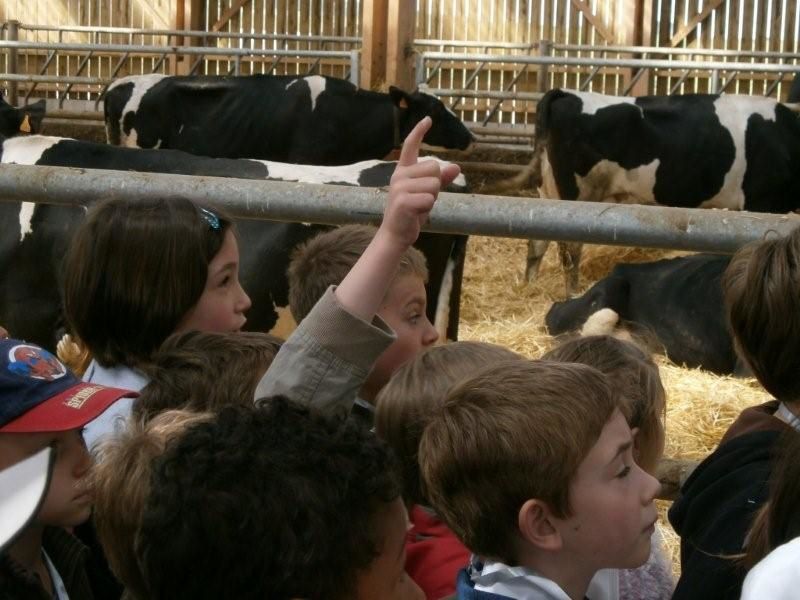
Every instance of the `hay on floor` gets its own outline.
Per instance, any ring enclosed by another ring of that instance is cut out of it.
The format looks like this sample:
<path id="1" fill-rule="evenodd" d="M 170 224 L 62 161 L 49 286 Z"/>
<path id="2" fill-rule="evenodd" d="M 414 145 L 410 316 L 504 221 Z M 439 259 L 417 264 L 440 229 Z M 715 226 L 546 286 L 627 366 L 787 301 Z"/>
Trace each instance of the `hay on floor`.
<path id="1" fill-rule="evenodd" d="M 500 344 L 531 358 L 538 358 L 552 346 L 552 339 L 544 330 L 544 317 L 552 302 L 564 300 L 564 280 L 554 243 L 550 248 L 543 262 L 538 279 L 529 285 L 523 275 L 527 249 L 525 241 L 474 236 L 470 238 L 465 270 L 461 309 L 460 339 L 485 341 Z M 663 357 L 656 357 L 668 395 L 666 457 L 700 460 L 712 452 L 724 432 L 743 409 L 767 401 L 769 397 L 755 380 L 718 376 L 704 371 L 676 366 Z M 645 262 L 683 254 L 670 251 L 585 245 L 581 267 L 581 286 L 583 291 L 609 273 L 615 264 L 623 262 Z M 670 503 L 658 501 L 663 533 L 676 575 L 679 571 L 679 539 L 667 522 L 665 513 Z"/>

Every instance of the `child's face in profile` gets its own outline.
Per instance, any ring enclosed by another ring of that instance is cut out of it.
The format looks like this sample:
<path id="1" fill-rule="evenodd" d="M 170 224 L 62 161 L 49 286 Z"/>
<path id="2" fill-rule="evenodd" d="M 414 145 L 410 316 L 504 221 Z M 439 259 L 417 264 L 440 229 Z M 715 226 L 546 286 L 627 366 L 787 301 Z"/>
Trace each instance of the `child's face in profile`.
<path id="1" fill-rule="evenodd" d="M 586 569 L 594 571 L 604 568 L 636 568 L 649 558 L 650 543 L 657 517 L 654 499 L 660 488 L 658 480 L 645 472 L 634 462 L 631 431 L 621 411 L 616 410 L 605 426 L 598 440 L 581 463 L 570 485 L 570 503 L 573 515 L 563 520 L 556 520 L 566 550 Z"/>
<path id="2" fill-rule="evenodd" d="M 426 348 L 434 344 L 438 339 L 438 334 L 426 315 L 427 298 L 423 279 L 411 273 L 396 278 L 386 295 L 378 314 L 392 329 L 397 335 L 395 342 L 378 358 L 365 386 L 369 394 L 374 396 L 388 381 L 395 370 L 416 356 Z"/>
<path id="3" fill-rule="evenodd" d="M 425 594 L 407 574 L 405 570 L 406 550 L 406 537 L 408 529 L 408 519 L 405 507 L 400 498 L 396 498 L 375 516 L 375 529 L 382 543 L 379 554 L 367 569 L 359 572 L 356 586 L 356 600 L 424 600 Z"/>
<path id="4" fill-rule="evenodd" d="M 212 332 L 226 332 L 239 331 L 246 322 L 245 312 L 251 307 L 251 301 L 241 286 L 239 279 L 239 254 L 237 241 L 232 231 L 227 229 L 221 248 L 208 265 L 208 273 L 205 288 L 196 305 L 185 315 L 176 331 L 185 331 L 194 330 Z"/>
<path id="5" fill-rule="evenodd" d="M 92 464 L 92 459 L 85 445 L 80 428 L 63 432 L 25 433 L 0 433 L 0 470 L 33 454 L 49 445 L 53 445 L 56 458 L 49 488 L 43 503 L 36 517 L 36 522 L 42 525 L 72 527 L 80 524 L 87 520 L 91 514 L 92 498 L 88 475 Z"/>

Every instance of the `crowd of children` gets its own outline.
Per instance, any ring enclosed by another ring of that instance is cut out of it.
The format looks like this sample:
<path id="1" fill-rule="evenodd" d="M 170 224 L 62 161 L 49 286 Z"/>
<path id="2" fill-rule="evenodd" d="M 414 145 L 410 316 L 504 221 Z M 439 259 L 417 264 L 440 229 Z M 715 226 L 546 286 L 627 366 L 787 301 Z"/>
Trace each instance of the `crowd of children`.
<path id="1" fill-rule="evenodd" d="M 300 325 L 287 340 L 241 331 L 250 303 L 239 282 L 236 226 L 223 212 L 178 198 L 137 202 L 109 201 L 92 209 L 65 256 L 63 299 L 68 325 L 93 356 L 81 382 L 55 356 L 0 329 L 0 599 L 167 600 L 214 598 L 297 600 L 585 600 L 790 598 L 798 584 L 800 509 L 800 232 L 747 246 L 736 254 L 724 278 L 726 308 L 737 349 L 774 401 L 744 411 L 717 448 L 689 477 L 668 515 L 681 540 L 681 578 L 675 583 L 663 547 L 654 501 L 661 487 L 655 475 L 664 450 L 666 395 L 654 360 L 634 343 L 602 335 L 567 339 L 533 362 L 499 346 L 468 341 L 436 345 L 438 335 L 426 316 L 426 260 L 413 246 L 441 188 L 459 174 L 456 167 L 416 159 L 430 120 L 425 119 L 407 136 L 379 228 L 348 225 L 320 235 L 295 251 L 289 271 L 291 311 Z"/>

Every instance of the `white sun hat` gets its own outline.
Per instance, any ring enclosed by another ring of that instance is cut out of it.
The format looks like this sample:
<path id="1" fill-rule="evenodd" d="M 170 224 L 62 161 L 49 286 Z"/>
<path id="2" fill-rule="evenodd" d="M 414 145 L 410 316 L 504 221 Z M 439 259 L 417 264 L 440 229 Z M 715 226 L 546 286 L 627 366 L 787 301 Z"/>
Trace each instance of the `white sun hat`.
<path id="1" fill-rule="evenodd" d="M 38 511 L 45 497 L 51 477 L 54 458 L 52 447 L 48 447 L 0 472 L 0 552 L 4 550 L 31 521 Z"/>

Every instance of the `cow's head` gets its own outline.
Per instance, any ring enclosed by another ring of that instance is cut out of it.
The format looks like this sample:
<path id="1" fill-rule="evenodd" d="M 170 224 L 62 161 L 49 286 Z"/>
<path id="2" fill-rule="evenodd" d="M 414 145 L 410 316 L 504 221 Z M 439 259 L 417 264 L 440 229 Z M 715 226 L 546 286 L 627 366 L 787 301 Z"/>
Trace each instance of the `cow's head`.
<path id="1" fill-rule="evenodd" d="M 45 108 L 46 102 L 42 99 L 33 104 L 20 108 L 16 108 L 7 103 L 3 97 L 0 97 L 0 134 L 6 137 L 12 137 L 21 133 L 27 133 L 35 134 L 40 132 L 43 118 L 45 114 Z"/>
<path id="2" fill-rule="evenodd" d="M 627 308 L 630 288 L 628 279 L 612 275 L 602 280 L 596 284 L 580 297 L 553 304 L 546 315 L 545 320 L 548 331 L 551 335 L 559 335 L 563 333 L 580 329 L 591 315 L 604 308 L 610 308 L 623 318 L 628 314 Z"/>
<path id="3" fill-rule="evenodd" d="M 426 145 L 440 148 L 466 150 L 474 141 L 474 137 L 459 118 L 437 98 L 424 92 L 416 91 L 410 94 L 391 85 L 389 92 L 392 100 L 398 111 L 398 121 L 400 140 L 404 139 L 415 125 L 426 116 L 431 116 L 433 124 L 423 140 Z"/>

